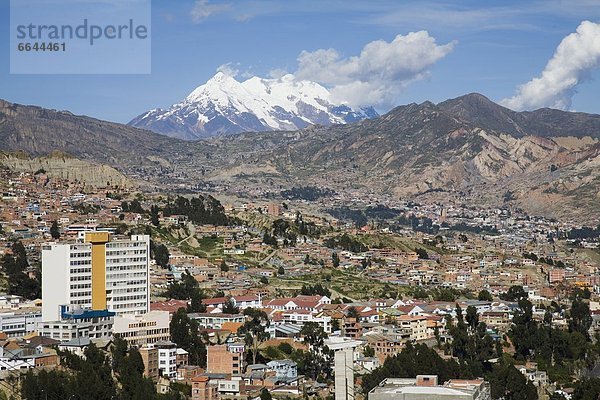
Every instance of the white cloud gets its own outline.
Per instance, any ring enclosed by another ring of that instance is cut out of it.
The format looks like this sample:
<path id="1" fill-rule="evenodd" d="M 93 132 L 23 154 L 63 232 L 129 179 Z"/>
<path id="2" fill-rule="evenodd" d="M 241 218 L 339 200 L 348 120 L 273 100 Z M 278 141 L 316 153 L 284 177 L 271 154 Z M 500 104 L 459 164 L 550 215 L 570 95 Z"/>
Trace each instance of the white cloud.
<path id="1" fill-rule="evenodd" d="M 373 41 L 364 46 L 359 56 L 344 58 L 334 49 L 320 49 L 313 52 L 303 51 L 298 58 L 299 66 L 295 76 L 300 79 L 313 80 L 331 88 L 332 100 L 339 102 L 345 102 L 352 106 L 363 106 L 368 105 L 385 106 L 394 105 L 397 96 L 409 84 L 426 76 L 430 67 L 453 50 L 455 42 L 437 46 L 435 39 L 424 30 L 403 35 L 397 35 L 393 41 L 389 42 L 382 40 Z"/>
<path id="2" fill-rule="evenodd" d="M 576 87 L 589 78 L 591 71 L 600 67 L 600 24 L 583 20 L 574 33 L 568 35 L 561 42 L 540 76 L 535 78 L 519 87 L 515 96 L 502 100 L 501 104 L 515 110 L 530 110 L 545 107 L 556 108 L 565 110 L 570 109 L 572 98 L 576 92 Z"/>
<path id="3" fill-rule="evenodd" d="M 268 76 L 271 78 L 278 79 L 282 77 L 287 74 L 288 74 L 287 70 L 279 68 L 274 68 L 268 72 Z"/>
<path id="4" fill-rule="evenodd" d="M 212 4 L 207 0 L 196 0 L 192 9 L 190 13 L 194 23 L 201 23 L 209 17 L 216 14 L 229 10 L 231 8 L 230 4 Z"/>
<path id="5" fill-rule="evenodd" d="M 239 68 L 236 67 L 233 63 L 229 62 L 221 65 L 216 69 L 217 72 L 221 72 L 226 75 L 228 76 L 235 77 L 240 73 Z"/>

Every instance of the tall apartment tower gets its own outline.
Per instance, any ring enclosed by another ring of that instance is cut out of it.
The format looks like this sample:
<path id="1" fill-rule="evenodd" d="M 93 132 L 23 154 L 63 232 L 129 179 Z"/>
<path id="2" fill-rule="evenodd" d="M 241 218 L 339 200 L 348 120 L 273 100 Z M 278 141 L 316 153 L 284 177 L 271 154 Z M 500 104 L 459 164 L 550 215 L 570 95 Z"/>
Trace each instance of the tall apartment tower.
<path id="1" fill-rule="evenodd" d="M 66 305 L 71 309 L 111 310 L 120 315 L 131 314 L 135 316 L 149 312 L 149 264 L 150 252 L 149 247 L 150 239 L 148 235 L 133 235 L 129 239 L 112 241 L 110 232 L 81 232 L 79 241 L 74 243 L 53 243 L 42 246 L 42 321 L 56 321 L 61 319 L 61 306 Z"/>

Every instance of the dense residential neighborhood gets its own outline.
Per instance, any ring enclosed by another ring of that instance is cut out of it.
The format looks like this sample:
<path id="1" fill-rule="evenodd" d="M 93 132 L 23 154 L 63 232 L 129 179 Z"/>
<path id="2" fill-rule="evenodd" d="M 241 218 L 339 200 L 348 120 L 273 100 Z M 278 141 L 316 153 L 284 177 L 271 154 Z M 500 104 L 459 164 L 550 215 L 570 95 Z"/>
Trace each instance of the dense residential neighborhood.
<path id="1" fill-rule="evenodd" d="M 399 394 L 455 393 L 457 399 L 503 398 L 514 386 L 536 398 L 549 398 L 559 392 L 570 397 L 580 389 L 570 382 L 595 378 L 600 327 L 598 229 L 570 225 L 505 209 L 477 209 L 435 204 L 382 204 L 364 201 L 362 209 L 380 212 L 362 222 L 324 214 L 307 201 L 222 203 L 211 197 L 153 197 L 115 187 L 93 188 L 38 172 L 34 174 L 3 171 L 1 218 L 3 294 L 0 298 L 1 382 L 6 396 L 23 396 L 44 373 L 56 373 L 72 363 L 69 353 L 86 361 L 94 351 L 114 360 L 116 349 L 143 362 L 142 375 L 165 397 L 210 400 L 223 398 L 328 396 L 384 398 Z M 425 363 L 419 368 L 402 363 L 403 359 Z M 413 368 L 417 376 L 403 375 L 402 368 Z"/>

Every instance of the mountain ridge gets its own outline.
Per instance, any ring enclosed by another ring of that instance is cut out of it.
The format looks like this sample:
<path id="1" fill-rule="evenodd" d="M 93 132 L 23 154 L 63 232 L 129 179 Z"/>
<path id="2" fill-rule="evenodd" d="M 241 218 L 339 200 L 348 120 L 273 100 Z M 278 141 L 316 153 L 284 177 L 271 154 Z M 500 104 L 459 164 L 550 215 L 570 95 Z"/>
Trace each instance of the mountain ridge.
<path id="1" fill-rule="evenodd" d="M 276 196 L 279 190 L 301 184 L 332 188 L 338 193 L 353 192 L 377 193 L 394 198 L 430 198 L 457 204 L 518 207 L 535 214 L 577 219 L 600 218 L 600 115 L 544 109 L 521 113 L 511 111 L 478 94 L 471 94 L 435 104 L 428 102 L 399 106 L 379 117 L 344 125 L 310 126 L 300 130 L 256 132 L 222 136 L 192 142 L 171 138 L 148 131 L 61 112 L 0 102 L 0 150 L 24 150 L 33 155 L 42 155 L 58 149 L 83 159 L 108 164 L 152 186 L 194 190 L 200 187 L 217 187 L 226 192 L 245 193 L 252 198 L 257 192 Z"/>

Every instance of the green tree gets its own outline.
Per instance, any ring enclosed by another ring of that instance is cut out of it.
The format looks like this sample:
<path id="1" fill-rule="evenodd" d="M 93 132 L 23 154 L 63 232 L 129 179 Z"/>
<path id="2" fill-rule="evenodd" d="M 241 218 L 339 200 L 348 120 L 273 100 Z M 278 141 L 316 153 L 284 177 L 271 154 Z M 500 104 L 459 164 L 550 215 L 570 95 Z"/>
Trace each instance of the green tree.
<path id="1" fill-rule="evenodd" d="M 127 355 L 129 345 L 128 347 L 127 341 L 117 335 L 113 341 L 112 355 L 113 361 L 113 368 L 116 372 L 120 372 L 124 367 L 124 360 Z"/>
<path id="2" fill-rule="evenodd" d="M 283 266 L 280 266 L 277 271 L 277 275 L 280 276 L 285 275 L 285 268 L 284 270 Z"/>
<path id="3" fill-rule="evenodd" d="M 58 224 L 56 220 L 55 219 L 52 223 L 50 230 L 50 234 L 53 239 L 58 240 L 60 237 L 60 230 Z"/>
<path id="4" fill-rule="evenodd" d="M 593 378 L 591 379 L 586 379 L 576 382 L 574 390 L 572 400 L 597 400 L 600 396 L 600 378 Z"/>
<path id="5" fill-rule="evenodd" d="M 260 400 L 272 400 L 272 397 L 270 393 L 266 388 L 262 388 L 260 394 Z"/>
<path id="6" fill-rule="evenodd" d="M 225 261 L 226 260 L 222 260 L 220 266 L 220 270 L 223 272 L 227 272 L 229 271 L 229 267 Z"/>
<path id="7" fill-rule="evenodd" d="M 192 292 L 191 296 L 190 303 L 187 308 L 187 312 L 190 313 L 202 313 L 206 312 L 206 305 L 202 303 L 203 296 L 201 291 L 200 290 L 196 290 Z"/>
<path id="8" fill-rule="evenodd" d="M 258 349 L 261 343 L 268 339 L 269 335 L 266 331 L 270 324 L 269 319 L 265 312 L 257 309 L 248 308 L 243 311 L 247 319 L 245 323 L 238 329 L 238 335 L 243 336 L 247 346 L 252 349 L 253 364 L 256 364 L 256 360 L 258 353 Z"/>
<path id="9" fill-rule="evenodd" d="M 116 338 L 112 352 L 112 360 L 102 351 L 92 344 L 85 349 L 83 358 L 69 352 L 60 353 L 62 368 L 49 371 L 43 369 L 36 373 L 31 370 L 21 379 L 20 398 L 34 400 L 61 399 L 74 399 L 107 400 L 115 399 L 126 400 L 158 400 L 183 399 L 174 394 L 158 395 L 154 383 L 149 379 L 143 377 L 144 365 L 139 352 L 135 349 L 129 349 L 124 339 Z"/>
<path id="10" fill-rule="evenodd" d="M 208 224 L 220 226 L 226 225 L 230 222 L 221 203 L 212 196 L 205 196 L 199 195 L 190 199 L 185 197 L 179 196 L 173 201 L 169 201 L 163 208 L 163 215 L 185 215 L 193 223 L 201 225 Z"/>
<path id="11" fill-rule="evenodd" d="M 195 293 L 199 291 L 199 284 L 197 280 L 192 276 L 187 269 L 182 275 L 180 281 L 170 284 L 165 293 L 165 296 L 173 299 L 186 300 L 192 299 Z"/>
<path id="12" fill-rule="evenodd" d="M 2 268 L 8 279 L 8 294 L 24 297 L 28 299 L 34 299 L 41 298 L 41 272 L 39 268 L 34 271 L 35 277 L 31 278 L 27 272 L 30 268 L 27 258 L 26 251 L 21 241 L 13 242 L 12 249 L 12 254 L 8 253 L 3 256 L 1 262 Z"/>
<path id="13" fill-rule="evenodd" d="M 17 267 L 16 261 L 13 255 L 9 253 L 7 253 L 2 256 L 1 265 L 2 263 L 2 268 L 5 273 L 10 276 L 10 275 L 15 274 L 23 271 L 19 271 Z"/>
<path id="14" fill-rule="evenodd" d="M 332 264 L 334 268 L 335 268 L 339 267 L 340 263 L 340 259 L 338 254 L 336 253 L 338 252 L 333 252 L 332 255 Z"/>
<path id="15" fill-rule="evenodd" d="M 429 256 L 426 250 L 422 248 L 418 248 L 414 250 L 417 254 L 419 259 L 429 259 Z"/>
<path id="16" fill-rule="evenodd" d="M 305 322 L 302 327 L 300 331 L 300 335 L 304 337 L 303 341 L 312 347 L 320 350 L 324 345 L 325 338 L 327 340 L 327 335 L 321 326 L 318 323 L 310 321 L 312 322 Z"/>
<path id="17" fill-rule="evenodd" d="M 73 378 L 67 371 L 50 370 L 52 371 L 41 370 L 38 374 L 34 374 L 33 370 L 30 369 L 24 377 L 21 384 L 21 394 L 22 398 L 35 400 L 56 399 L 68 399 L 74 391 L 73 382 Z"/>
<path id="18" fill-rule="evenodd" d="M 15 259 L 16 265 L 19 271 L 24 271 L 28 270 L 30 266 L 27 257 L 26 250 L 21 241 L 15 241 L 12 246 L 12 251 L 14 255 Z"/>
<path id="19" fill-rule="evenodd" d="M 371 346 L 367 345 L 364 349 L 364 356 L 367 357 L 374 357 L 375 355 L 375 351 Z"/>
<path id="20" fill-rule="evenodd" d="M 589 329 L 592 323 L 592 319 L 589 307 L 587 303 L 579 299 L 575 299 L 572 303 L 571 308 L 569 312 L 569 319 L 568 323 L 570 332 L 579 332 L 587 338 Z"/>
<path id="21" fill-rule="evenodd" d="M 518 285 L 514 285 L 509 288 L 507 292 L 500 294 L 500 298 L 503 300 L 510 301 L 518 301 L 522 299 L 526 299 L 528 296 L 526 292 L 524 290 L 522 286 Z"/>
<path id="22" fill-rule="evenodd" d="M 151 222 L 155 227 L 159 227 L 160 226 L 159 215 L 159 210 L 158 206 L 154 205 L 152 205 L 150 209 L 150 218 Z"/>
<path id="23" fill-rule="evenodd" d="M 262 241 L 264 244 L 272 246 L 273 248 L 277 248 L 278 247 L 278 243 L 276 237 L 271 235 L 267 232 L 264 232 L 263 239 Z"/>
<path id="24" fill-rule="evenodd" d="M 472 306 L 468 306 L 466 312 L 466 322 L 470 329 L 474 330 L 477 326 L 479 323 L 479 317 L 476 308 Z"/>
<path id="25" fill-rule="evenodd" d="M 513 324 L 509 332 L 512 341 L 515 347 L 515 356 L 520 359 L 525 359 L 529 358 L 536 348 L 536 338 L 538 335 L 538 328 L 536 323 L 533 319 L 532 303 L 524 298 L 519 301 L 519 307 L 515 312 L 513 318 Z"/>
<path id="26" fill-rule="evenodd" d="M 317 295 L 330 297 L 331 295 L 331 291 L 325 287 L 320 283 L 315 284 L 311 286 L 312 285 L 303 285 L 300 292 L 302 295 L 311 296 Z"/>
<path id="27" fill-rule="evenodd" d="M 490 292 L 486 290 L 481 290 L 478 294 L 478 300 L 481 301 L 493 301 L 493 298 Z"/>
<path id="28" fill-rule="evenodd" d="M 278 345 L 278 349 L 284 353 L 290 355 L 288 354 L 292 354 L 293 350 L 294 350 L 292 346 L 288 343 L 287 342 L 283 342 Z"/>
<path id="29" fill-rule="evenodd" d="M 353 306 L 352 306 L 348 308 L 346 312 L 346 316 L 349 318 L 354 318 L 358 320 L 360 318 L 360 314 L 357 309 Z"/>
<path id="30" fill-rule="evenodd" d="M 198 324 L 195 320 L 190 319 L 187 314 L 185 308 L 180 308 L 173 316 L 170 323 L 170 328 L 171 340 L 181 348 L 185 350 L 189 353 L 189 360 L 190 364 L 205 367 L 206 365 L 206 346 L 200 335 Z"/>
<path id="31" fill-rule="evenodd" d="M 382 366 L 378 367 L 370 373 L 363 376 L 362 381 L 362 390 L 365 395 L 386 378 L 400 378 L 415 377 L 419 374 L 433 374 L 438 375 L 438 381 L 443 382 L 453 378 L 457 378 L 461 377 L 461 368 L 458 362 L 452 359 L 446 360 L 442 358 L 434 349 L 428 347 L 424 344 L 412 345 L 411 343 L 407 343 L 400 353 L 386 358 Z"/>
<path id="32" fill-rule="evenodd" d="M 170 254 L 167 247 L 164 244 L 158 243 L 153 242 L 155 241 L 151 241 L 150 248 L 152 257 L 155 259 L 157 265 L 163 268 L 168 268 L 169 264 Z"/>
<path id="33" fill-rule="evenodd" d="M 495 367 L 492 374 L 489 375 L 492 398 L 497 399 L 528 400 L 535 400 L 538 398 L 536 389 L 531 382 L 528 382 L 524 375 L 515 368 L 512 364 L 506 363 L 502 363 Z"/>
<path id="34" fill-rule="evenodd" d="M 339 319 L 333 319 L 332 322 L 332 328 L 331 328 L 333 332 L 340 330 L 340 323 Z"/>
<path id="35" fill-rule="evenodd" d="M 224 305 L 222 310 L 224 314 L 239 314 L 240 310 L 238 306 L 237 308 L 235 301 L 231 298 L 228 298 Z"/>

